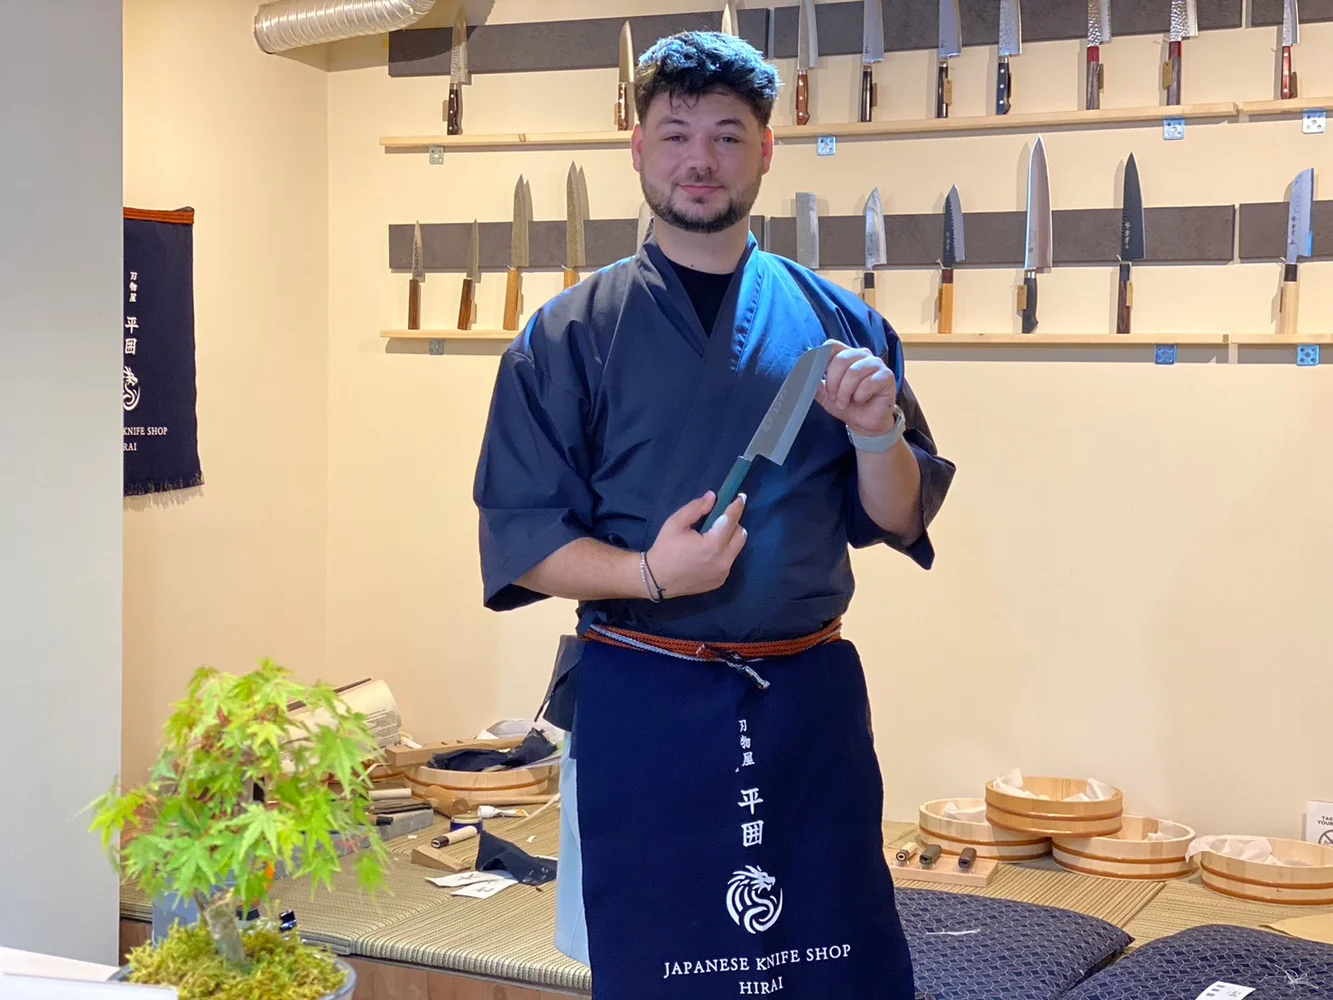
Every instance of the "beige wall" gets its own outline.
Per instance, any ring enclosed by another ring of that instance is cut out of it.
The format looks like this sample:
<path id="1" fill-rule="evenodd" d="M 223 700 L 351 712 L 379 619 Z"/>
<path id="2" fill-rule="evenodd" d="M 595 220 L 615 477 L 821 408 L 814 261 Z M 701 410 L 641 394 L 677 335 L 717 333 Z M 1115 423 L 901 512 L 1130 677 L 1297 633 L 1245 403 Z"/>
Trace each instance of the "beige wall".
<path id="1" fill-rule="evenodd" d="M 204 494 L 181 505 L 125 514 L 125 775 L 140 779 L 152 761 L 168 704 L 181 696 L 189 674 L 202 663 L 240 672 L 269 655 L 309 679 L 323 671 L 325 654 L 328 249 L 327 226 L 327 76 L 317 54 L 294 58 L 264 56 L 249 33 L 256 5 L 248 0 L 193 2 L 125 0 L 125 204 L 145 208 L 195 207 L 195 291 L 200 449 L 205 481 Z"/>

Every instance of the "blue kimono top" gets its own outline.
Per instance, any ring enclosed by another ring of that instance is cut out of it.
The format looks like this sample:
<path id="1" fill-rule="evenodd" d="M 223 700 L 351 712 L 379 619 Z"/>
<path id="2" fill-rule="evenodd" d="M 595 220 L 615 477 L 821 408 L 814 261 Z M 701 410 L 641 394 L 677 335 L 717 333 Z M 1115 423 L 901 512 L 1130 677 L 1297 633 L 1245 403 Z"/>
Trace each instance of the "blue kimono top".
<path id="1" fill-rule="evenodd" d="M 634 256 L 605 267 L 543 305 L 501 357 L 474 483 L 474 499 L 480 511 L 480 550 L 485 607 L 497 611 L 518 608 L 545 597 L 514 582 L 568 542 L 587 536 L 637 552 L 650 549 L 664 520 L 683 505 L 720 486 L 736 458 L 744 452 L 783 381 L 803 352 L 830 338 L 875 352 L 897 375 L 899 403 L 907 414 L 905 439 L 920 464 L 923 520 L 928 527 L 946 497 L 956 467 L 939 454 L 920 407 L 905 380 L 902 344 L 888 322 L 854 295 L 790 260 L 759 250 L 752 234 L 710 332 L 705 331 L 678 276 L 651 235 Z M 757 458 L 744 485 L 747 541 L 722 588 L 680 598 L 589 601 L 579 605 L 579 632 L 592 622 L 665 636 L 715 642 L 771 641 L 812 633 L 847 609 L 855 587 L 848 549 L 886 544 L 929 570 L 935 555 L 928 531 L 909 546 L 871 521 L 859 500 L 856 456 L 843 424 L 815 402 L 782 466 Z"/>

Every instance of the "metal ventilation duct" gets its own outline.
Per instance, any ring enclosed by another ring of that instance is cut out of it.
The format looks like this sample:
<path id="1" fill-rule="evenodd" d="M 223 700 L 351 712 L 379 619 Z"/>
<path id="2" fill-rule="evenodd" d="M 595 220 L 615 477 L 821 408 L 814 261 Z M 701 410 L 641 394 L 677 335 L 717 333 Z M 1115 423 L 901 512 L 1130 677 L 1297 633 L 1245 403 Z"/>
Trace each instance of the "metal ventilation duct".
<path id="1" fill-rule="evenodd" d="M 261 49 L 270 54 L 298 47 L 321 44 L 354 37 L 381 34 L 411 26 L 431 10 L 436 0 L 279 0 L 261 6 L 255 15 L 254 34 Z"/>

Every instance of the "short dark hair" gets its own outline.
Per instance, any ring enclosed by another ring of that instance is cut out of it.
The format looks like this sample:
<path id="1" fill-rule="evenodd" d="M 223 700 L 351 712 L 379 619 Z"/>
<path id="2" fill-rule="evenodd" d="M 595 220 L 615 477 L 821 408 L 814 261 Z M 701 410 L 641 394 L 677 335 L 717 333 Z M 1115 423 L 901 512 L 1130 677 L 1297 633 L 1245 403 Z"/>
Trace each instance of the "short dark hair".
<path id="1" fill-rule="evenodd" d="M 730 91 L 749 105 L 763 129 L 768 126 L 779 87 L 778 74 L 757 49 L 741 38 L 717 32 L 690 31 L 659 39 L 641 56 L 636 70 L 635 105 L 639 120 L 643 121 L 653 100 L 663 92 L 674 98 L 693 98 L 719 90 Z"/>

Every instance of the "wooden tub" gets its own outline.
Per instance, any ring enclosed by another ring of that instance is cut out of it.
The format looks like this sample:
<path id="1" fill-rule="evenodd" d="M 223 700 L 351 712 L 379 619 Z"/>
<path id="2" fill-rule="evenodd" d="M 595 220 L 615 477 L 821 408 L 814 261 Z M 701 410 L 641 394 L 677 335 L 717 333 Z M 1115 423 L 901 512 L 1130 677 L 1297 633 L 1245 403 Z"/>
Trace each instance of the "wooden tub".
<path id="1" fill-rule="evenodd" d="M 1113 835 L 1081 838 L 1057 837 L 1052 840 L 1053 859 L 1066 869 L 1087 874 L 1118 878 L 1148 880 L 1168 880 L 1193 874 L 1196 865 L 1186 857 L 1189 847 L 1196 835 L 1194 830 L 1183 825 L 1155 818 L 1125 815 L 1121 829 Z M 1150 833 L 1165 834 L 1168 839 L 1148 839 Z"/>
<path id="2" fill-rule="evenodd" d="M 975 798 L 954 798 L 929 801 L 919 806 L 919 841 L 925 844 L 938 844 L 944 853 L 957 855 L 967 847 L 975 848 L 978 857 L 1010 862 L 1033 860 L 1049 855 L 1052 844 L 1048 837 L 1019 834 L 996 828 L 987 822 L 975 822 L 946 818 L 943 814 L 945 808 L 951 801 L 964 810 L 982 805 L 985 801 Z"/>
<path id="3" fill-rule="evenodd" d="M 1119 789 L 1114 789 L 1111 798 L 1097 801 L 1063 801 L 1068 797 L 1087 791 L 1087 780 L 1059 777 L 1023 776 L 1023 789 L 1039 795 L 1047 795 L 1048 799 L 1031 798 L 997 790 L 994 779 L 986 784 L 987 821 L 994 827 L 1021 834 L 1054 837 L 1087 837 L 1110 836 L 1121 830 L 1123 819 L 1123 795 Z"/>
<path id="4" fill-rule="evenodd" d="M 473 772 L 436 769 L 425 765 L 415 765 L 402 768 L 402 776 L 415 797 L 431 801 L 436 811 L 451 816 L 457 811 L 474 809 L 479 805 L 530 804 L 534 799 L 558 792 L 560 764 L 555 762 L 505 770 Z"/>
<path id="5" fill-rule="evenodd" d="M 1305 905 L 1333 905 L 1333 848 L 1309 842 L 1268 837 L 1273 853 L 1280 860 L 1302 862 L 1298 865 L 1278 865 L 1237 859 L 1211 851 L 1204 851 L 1199 854 L 1201 878 L 1205 885 L 1219 893 L 1243 899 L 1274 903 Z"/>

